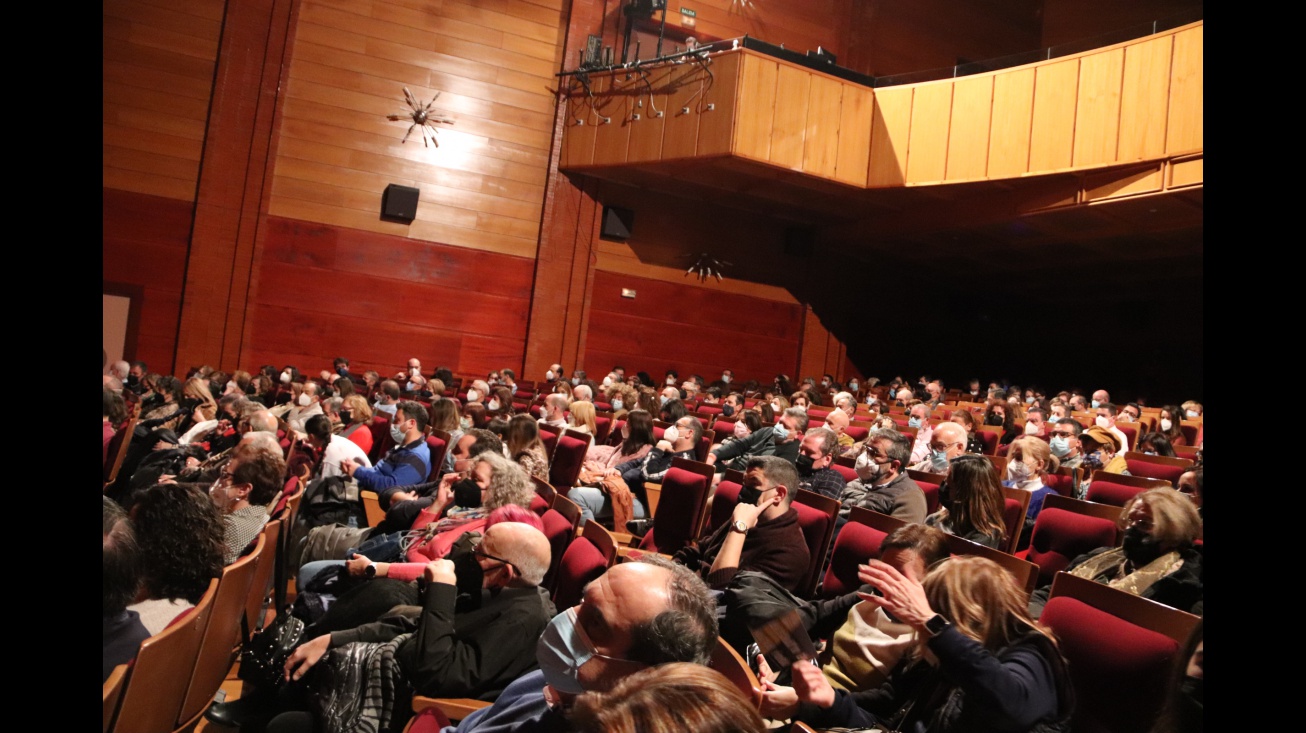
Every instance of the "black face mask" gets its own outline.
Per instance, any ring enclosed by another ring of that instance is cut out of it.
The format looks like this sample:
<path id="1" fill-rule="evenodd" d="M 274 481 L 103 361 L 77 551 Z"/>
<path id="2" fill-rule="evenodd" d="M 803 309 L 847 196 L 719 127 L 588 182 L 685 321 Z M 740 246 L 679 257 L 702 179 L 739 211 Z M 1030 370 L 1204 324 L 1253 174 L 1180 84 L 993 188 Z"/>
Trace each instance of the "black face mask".
<path id="1" fill-rule="evenodd" d="M 454 500 L 456 505 L 465 508 L 477 508 L 482 505 L 481 496 L 481 490 L 479 485 L 471 479 L 462 479 L 453 485 Z"/>
<path id="2" fill-rule="evenodd" d="M 345 378 L 348 374 L 348 368 L 344 366 L 336 367 L 336 373 L 340 376 Z"/>
<path id="3" fill-rule="evenodd" d="M 795 460 L 795 464 L 800 475 L 810 475 L 813 471 L 814 460 L 809 456 L 800 454 Z"/>
<path id="4" fill-rule="evenodd" d="M 351 411 L 347 410 L 342 410 L 338 413 L 340 418 L 343 423 L 348 423 L 351 421 L 352 415 Z"/>
<path id="5" fill-rule="evenodd" d="M 760 499 L 763 492 L 756 487 L 750 486 L 743 486 L 739 493 L 738 502 L 746 505 L 755 506 Z"/>
<path id="6" fill-rule="evenodd" d="M 135 387 L 139 385 L 139 377 L 129 374 L 127 378 L 127 384 L 131 387 Z"/>
<path id="7" fill-rule="evenodd" d="M 725 417 L 729 417 L 733 415 L 735 411 L 733 405 L 727 404 L 722 405 L 722 413 Z"/>
<path id="8" fill-rule="evenodd" d="M 1127 559 L 1137 567 L 1143 566 L 1159 557 L 1162 553 L 1157 541 L 1141 529 L 1136 527 L 1130 527 L 1123 533 L 1122 549 Z"/>
<path id="9" fill-rule="evenodd" d="M 1003 425 L 1003 417 L 996 414 L 988 414 L 984 420 L 984 424 L 990 426 L 999 426 Z"/>

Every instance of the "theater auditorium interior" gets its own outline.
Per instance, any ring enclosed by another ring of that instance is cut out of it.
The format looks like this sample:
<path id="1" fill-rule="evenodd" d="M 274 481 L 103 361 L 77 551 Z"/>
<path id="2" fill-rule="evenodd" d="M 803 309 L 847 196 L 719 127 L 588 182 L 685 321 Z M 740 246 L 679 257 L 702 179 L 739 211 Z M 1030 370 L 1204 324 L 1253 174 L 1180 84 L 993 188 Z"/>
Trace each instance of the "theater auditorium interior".
<path id="1" fill-rule="evenodd" d="M 531 730 L 818 730 L 840 726 L 962 731 L 979 712 L 993 731 L 1200 731 L 1203 379 L 1203 4 L 1198 0 L 361 0 L 106 0 L 103 4 L 103 152 L 105 732 L 200 730 Z M 674 593 L 620 603 L 625 585 L 681 577 L 684 566 L 717 611 L 701 654 L 648 660 L 587 628 Z M 815 648 L 795 654 L 738 604 L 764 568 L 774 589 L 804 610 L 837 598 L 906 629 L 893 660 L 878 677 L 829 673 L 855 637 L 852 621 L 784 632 Z M 438 685 L 415 672 L 456 565 L 458 604 L 448 593 L 448 642 L 486 661 L 509 652 L 472 629 L 516 591 L 548 609 L 514 672 L 473 670 L 480 684 Z M 304 635 L 271 662 L 292 665 L 328 636 L 304 681 L 269 682 L 250 671 L 297 615 L 311 634 L 382 582 L 404 600 L 408 636 Z M 949 669 L 953 638 L 986 653 L 1000 670 L 882 712 L 854 693 L 928 664 Z M 959 617 L 960 596 L 991 582 L 1020 598 L 1002 613 L 1024 634 L 996 642 Z M 1044 655 L 1023 704 L 968 702 L 1006 683 L 1011 655 Z M 803 556 L 788 587 L 754 542 L 789 520 Z M 870 501 L 889 473 L 923 496 L 919 511 Z M 363 543 L 408 532 L 394 564 L 345 557 Z M 368 684 L 344 691 L 345 652 L 372 644 Z M 305 594 L 308 561 L 338 561 L 341 586 Z M 867 574 L 858 565 L 903 553 L 920 560 L 942 547 L 943 560 Z M 993 474 L 965 490 L 965 454 L 985 456 Z M 544 577 L 529 571 L 533 540 L 523 523 L 547 536 Z M 564 647 L 592 673 L 560 677 L 551 654 Z M 189 531 L 159 525 L 158 512 L 193 512 Z M 208 531 L 217 546 L 187 554 L 174 547 Z M 1007 573 L 957 573 L 974 556 Z M 997 512 L 991 543 L 975 523 Z M 890 601 L 856 597 L 865 582 Z"/>

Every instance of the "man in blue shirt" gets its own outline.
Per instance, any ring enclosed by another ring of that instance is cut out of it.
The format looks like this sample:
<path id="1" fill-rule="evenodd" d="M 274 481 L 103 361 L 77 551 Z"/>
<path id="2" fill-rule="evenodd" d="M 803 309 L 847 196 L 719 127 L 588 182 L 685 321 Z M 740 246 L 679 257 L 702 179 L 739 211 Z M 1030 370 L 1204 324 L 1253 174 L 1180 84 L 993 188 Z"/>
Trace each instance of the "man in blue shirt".
<path id="1" fill-rule="evenodd" d="M 374 491 L 378 494 L 382 509 L 388 509 L 392 501 L 415 498 L 411 492 L 402 492 L 399 488 L 427 482 L 430 472 L 430 451 L 425 439 L 424 430 L 429 419 L 427 411 L 420 403 L 413 401 L 401 401 L 396 406 L 396 412 L 389 428 L 397 446 L 373 468 L 364 467 L 352 459 L 346 459 L 341 462 L 341 469 L 356 480 L 360 489 Z"/>

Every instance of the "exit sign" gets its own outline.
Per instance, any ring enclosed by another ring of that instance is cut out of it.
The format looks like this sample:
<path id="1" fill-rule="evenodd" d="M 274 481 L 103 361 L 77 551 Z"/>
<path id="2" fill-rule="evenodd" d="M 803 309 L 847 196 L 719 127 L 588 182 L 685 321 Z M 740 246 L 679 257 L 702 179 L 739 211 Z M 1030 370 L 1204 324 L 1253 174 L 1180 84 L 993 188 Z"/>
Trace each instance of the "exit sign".
<path id="1" fill-rule="evenodd" d="M 682 27 L 687 27 L 691 28 L 696 27 L 696 11 L 682 6 L 680 9 Z"/>
<path id="2" fill-rule="evenodd" d="M 680 13 L 685 16 L 692 18 L 696 18 L 696 11 L 682 6 L 680 9 Z"/>

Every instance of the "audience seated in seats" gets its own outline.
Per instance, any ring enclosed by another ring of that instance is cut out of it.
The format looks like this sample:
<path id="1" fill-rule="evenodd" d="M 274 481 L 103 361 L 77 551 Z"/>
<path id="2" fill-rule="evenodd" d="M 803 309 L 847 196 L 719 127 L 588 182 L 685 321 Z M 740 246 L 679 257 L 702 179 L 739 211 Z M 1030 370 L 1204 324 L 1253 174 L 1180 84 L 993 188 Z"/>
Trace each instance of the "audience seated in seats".
<path id="1" fill-rule="evenodd" d="M 485 429 L 490 420 L 490 416 L 483 403 L 477 402 L 464 404 L 461 409 L 460 426 L 463 430 L 478 429 Z"/>
<path id="2" fill-rule="evenodd" d="M 1047 493 L 1056 493 L 1044 483 L 1045 476 L 1056 472 L 1059 466 L 1057 459 L 1051 455 L 1049 443 L 1033 436 L 1022 436 L 1010 444 L 1004 486 L 1021 489 L 1030 492 L 1031 496 L 1025 519 L 1025 528 L 1031 528 L 1042 506 Z"/>
<path id="3" fill-rule="evenodd" d="M 472 429 L 452 444 L 446 453 L 454 457 L 452 468 L 439 474 L 434 481 L 410 487 L 387 509 L 385 518 L 373 531 L 372 536 L 406 531 L 411 528 L 421 511 L 434 504 L 436 491 L 447 474 L 458 473 L 460 479 L 469 477 L 472 466 L 472 459 L 486 452 L 503 454 L 504 448 L 503 442 L 495 435 L 485 430 Z"/>
<path id="4" fill-rule="evenodd" d="M 967 454 L 953 459 L 950 463 L 946 480 L 941 491 L 939 510 L 925 518 L 926 524 L 962 538 L 994 549 L 1002 549 L 1006 530 L 1004 519 L 1004 498 L 993 466 L 986 457 Z"/>
<path id="5" fill-rule="evenodd" d="M 1131 444 L 1127 435 L 1116 426 L 1118 414 L 1114 405 L 1109 402 L 1103 402 L 1098 405 L 1095 399 L 1094 411 L 1096 415 L 1094 422 L 1095 426 L 1109 431 L 1119 439 L 1120 445 L 1118 452 L 1122 453 L 1131 450 Z"/>
<path id="6" fill-rule="evenodd" d="M 795 462 L 799 477 L 798 488 L 814 492 L 833 499 L 838 499 L 844 489 L 846 482 L 842 474 L 830 467 L 838 444 L 838 438 L 835 432 L 825 427 L 817 427 L 807 431 L 800 444 L 800 451 Z M 833 414 L 840 413 L 837 409 Z"/>
<path id="7" fill-rule="evenodd" d="M 355 441 L 365 452 L 369 452 L 372 445 L 372 438 L 369 428 L 373 415 L 372 411 L 365 398 L 358 394 L 352 394 L 343 398 L 340 414 L 341 422 L 343 426 L 339 433 L 340 436 Z"/>
<path id="8" fill-rule="evenodd" d="M 1171 446 L 1185 446 L 1189 444 L 1181 429 L 1181 420 L 1185 419 L 1178 406 L 1168 405 L 1163 407 L 1158 416 L 1157 431 L 1164 435 Z"/>
<path id="9" fill-rule="evenodd" d="M 673 387 L 665 387 L 659 399 L 660 405 L 658 413 L 660 420 L 664 422 L 675 422 L 689 413 L 684 404 L 679 398 L 673 395 L 678 394 L 677 388 Z"/>
<path id="10" fill-rule="evenodd" d="M 398 383 L 393 380 L 385 380 L 380 383 L 375 394 L 377 400 L 373 406 L 374 413 L 385 413 L 389 416 L 393 416 L 400 401 L 401 392 Z"/>
<path id="11" fill-rule="evenodd" d="M 940 423 L 932 432 L 928 443 L 926 456 L 908 467 L 913 470 L 935 473 L 946 473 L 950 461 L 967 453 L 967 437 L 963 426 L 953 422 Z M 912 457 L 917 456 L 914 451 Z"/>
<path id="12" fill-rule="evenodd" d="M 508 424 L 504 442 L 508 455 L 525 469 L 529 475 L 547 481 L 549 477 L 549 458 L 540 436 L 537 422 L 527 412 L 512 417 Z"/>
<path id="13" fill-rule="evenodd" d="M 642 489 L 647 460 L 654 449 L 653 417 L 646 411 L 637 409 L 628 413 L 626 421 L 621 428 L 622 442 L 616 446 L 594 446 L 589 449 L 579 480 L 580 485 L 571 488 L 567 496 L 579 505 L 586 520 L 595 519 L 618 528 L 624 527 L 626 521 L 637 516 L 645 516 Z M 695 433 L 691 425 L 682 437 L 679 426 L 673 434 L 676 444 L 689 446 L 681 455 L 694 453 Z M 637 499 L 630 485 L 623 476 L 623 467 L 630 472 L 640 471 L 640 495 Z M 667 454 L 664 450 L 654 466 L 654 474 L 666 471 L 660 467 Z M 636 499 L 640 505 L 639 513 L 633 509 Z M 686 426 L 691 418 L 682 421 Z M 673 454 L 676 447 L 671 444 Z"/>
<path id="14" fill-rule="evenodd" d="M 610 692 L 588 692 L 577 697 L 569 717 L 577 733 L 679 733 L 685 731 L 700 733 L 764 733 L 768 728 L 751 701 L 721 673 L 709 668 L 689 663 L 673 663 L 642 670 L 623 677 Z"/>
<path id="15" fill-rule="evenodd" d="M 931 457 L 931 441 L 933 436 L 934 428 L 929 422 L 930 408 L 922 402 L 915 400 L 910 400 L 908 406 L 908 427 L 917 429 L 910 457 L 910 465 L 916 465 Z M 962 448 L 964 452 L 964 441 Z"/>
<path id="16" fill-rule="evenodd" d="M 455 400 L 443 397 L 438 397 L 433 399 L 430 412 L 430 424 L 433 430 L 439 430 L 449 433 L 450 437 L 449 443 L 450 449 L 446 451 L 443 465 L 441 472 L 453 470 L 453 453 L 452 448 L 465 435 L 459 409 Z"/>
<path id="17" fill-rule="evenodd" d="M 961 426 L 966 432 L 966 442 L 965 453 L 978 454 L 983 454 L 983 443 L 976 433 L 977 422 L 971 412 L 965 409 L 958 409 L 951 412 L 949 421 Z"/>
<path id="18" fill-rule="evenodd" d="M 332 433 L 330 420 L 324 415 L 316 415 L 306 420 L 305 429 L 308 444 L 322 456 L 315 478 L 322 478 L 345 475 L 341 466 L 345 460 L 350 460 L 367 469 L 372 465 L 366 453 L 355 443 L 347 438 Z"/>
<path id="19" fill-rule="evenodd" d="M 839 498 L 841 506 L 837 522 L 839 527 L 846 523 L 852 507 L 862 507 L 912 523 L 924 522 L 927 512 L 927 500 L 920 486 L 905 473 L 905 467 L 910 456 L 912 440 L 895 430 L 878 429 L 871 432 L 861 453 L 856 456 L 855 468 L 859 479 L 847 484 Z"/>
<path id="20" fill-rule="evenodd" d="M 1063 468 L 1079 468 L 1083 462 L 1084 457 L 1080 437 L 1084 431 L 1082 425 L 1072 418 L 1067 417 L 1056 420 L 1050 427 L 1049 433 L 1050 439 L 1049 443 L 1051 454 L 1057 458 L 1059 466 Z"/>
<path id="21" fill-rule="evenodd" d="M 570 402 L 566 395 L 554 393 L 547 396 L 544 401 L 541 411 L 541 417 L 538 425 L 559 434 L 569 426 L 566 414 Z"/>
<path id="22" fill-rule="evenodd" d="M 425 482 L 430 474 L 430 451 L 425 439 L 424 430 L 428 420 L 428 412 L 419 402 L 405 401 L 398 404 L 390 425 L 390 432 L 396 446 L 375 467 L 365 467 L 350 458 L 341 462 L 341 469 L 356 480 L 361 490 L 370 490 L 377 493 L 383 509 L 388 509 L 393 501 L 418 498 L 409 492 L 402 492 L 401 488 Z"/>
<path id="23" fill-rule="evenodd" d="M 723 436 L 718 435 L 720 441 L 711 448 L 713 452 L 720 447 L 733 442 L 746 440 L 763 425 L 761 414 L 756 409 L 746 409 L 735 413 L 736 419 L 730 434 Z M 709 462 L 712 462 L 712 453 L 709 453 Z"/>
<path id="24" fill-rule="evenodd" d="M 808 634 L 813 640 L 828 639 L 831 656 L 821 668 L 833 688 L 854 692 L 876 689 L 888 680 L 889 675 L 916 643 L 916 631 L 911 625 L 889 616 L 882 607 L 861 599 L 863 593 L 871 593 L 872 587 L 864 585 L 858 590 L 823 602 L 799 604 L 799 613 Z M 946 540 L 941 530 L 919 524 L 907 524 L 893 531 L 882 541 L 879 559 L 912 581 L 922 583 L 930 567 L 950 556 Z M 762 711 L 768 719 L 788 720 L 796 713 L 799 700 L 793 687 L 776 683 L 780 677 L 789 678 L 789 669 L 774 670 L 760 653 L 757 658 L 760 677 L 765 688 Z"/>
<path id="25" fill-rule="evenodd" d="M 495 697 L 514 681 L 538 667 L 535 647 L 556 613 L 547 591 L 539 586 L 549 564 L 550 546 L 537 527 L 517 522 L 497 522 L 461 561 L 439 559 L 422 565 L 422 577 L 428 582 L 420 605 L 397 606 L 379 620 L 355 628 L 319 635 L 298 647 L 285 662 L 288 680 L 298 682 L 317 664 L 329 665 L 335 674 L 304 681 L 312 695 L 357 695 L 359 677 L 369 689 L 385 687 L 376 701 L 371 693 L 364 702 L 359 722 L 387 730 L 401 730 L 411 714 L 411 694 L 439 697 Z M 327 729 L 314 713 L 290 710 L 272 719 L 268 730 L 308 732 Z M 355 681 L 352 689 L 325 687 L 323 681 L 343 678 Z"/>
<path id="26" fill-rule="evenodd" d="M 285 416 L 286 423 L 298 434 L 306 433 L 305 425 L 309 418 L 323 414 L 323 409 L 321 403 L 321 389 L 314 381 L 306 381 L 299 393 L 295 404 Z"/>
<path id="27" fill-rule="evenodd" d="M 137 612 L 126 607 L 137 595 L 140 579 L 139 551 L 132 523 L 120 506 L 108 497 L 102 497 L 103 536 L 102 553 L 103 679 L 107 680 L 115 666 L 133 661 L 142 642 L 151 634 L 142 623 Z"/>
<path id="28" fill-rule="evenodd" d="M 1092 473 L 1100 469 L 1112 473 L 1129 475 L 1125 458 L 1120 449 L 1122 444 L 1116 435 L 1103 427 L 1095 426 L 1083 431 L 1079 436 L 1080 449 L 1083 455 L 1083 459 L 1080 464 L 1084 475 L 1076 498 L 1083 498 L 1092 479 Z"/>
<path id="29" fill-rule="evenodd" d="M 739 498 L 729 521 L 698 541 L 691 543 L 676 553 L 675 559 L 701 575 L 711 588 L 724 589 L 741 570 L 762 572 L 791 593 L 805 577 L 810 561 L 810 554 L 795 511 L 791 506 L 797 490 L 798 472 L 792 463 L 776 456 L 758 456 L 749 460 Z"/>
<path id="30" fill-rule="evenodd" d="M 612 410 L 614 419 L 624 419 L 629 412 L 640 407 L 639 402 L 639 393 L 635 388 L 623 383 L 614 383 L 605 393 Z"/>
<path id="31" fill-rule="evenodd" d="M 826 416 L 824 427 L 832 431 L 837 437 L 836 455 L 841 455 L 853 446 L 856 442 L 852 436 L 847 434 L 846 430 L 851 422 L 851 413 L 837 408 Z"/>
<path id="32" fill-rule="evenodd" d="M 1028 408 L 1025 417 L 1024 435 L 1037 436 L 1046 436 L 1047 431 L 1046 416 L 1046 412 L 1040 407 L 1036 405 Z"/>
<path id="33" fill-rule="evenodd" d="M 427 383 L 421 372 L 421 363 L 419 359 L 415 358 L 408 359 L 406 369 L 397 373 L 393 376 L 393 380 L 404 385 L 403 391 L 411 393 L 419 391 Z"/>
<path id="34" fill-rule="evenodd" d="M 595 418 L 595 410 L 592 402 L 585 400 L 576 400 L 571 403 L 567 427 L 572 430 L 588 434 L 592 449 L 597 429 Z"/>
<path id="35" fill-rule="evenodd" d="M 929 571 L 923 582 L 911 579 L 884 562 L 871 560 L 859 576 L 882 595 L 862 594 L 863 598 L 913 628 L 919 643 L 904 657 L 883 686 L 860 692 L 836 691 L 817 667 L 805 661 L 792 665 L 792 679 L 799 705 L 794 718 L 817 728 L 844 727 L 887 727 L 907 731 L 1068 731 L 1075 698 L 1067 668 L 1054 636 L 1026 615 L 1024 594 L 1007 571 L 993 561 L 976 556 L 957 556 L 943 561 Z"/>
<path id="36" fill-rule="evenodd" d="M 103 462 L 108 464 L 110 442 L 127 419 L 127 412 L 125 403 L 121 395 L 110 389 L 103 389 Z"/>
<path id="37" fill-rule="evenodd" d="M 174 377 L 164 375 L 153 380 L 153 388 L 154 400 L 142 400 L 142 421 L 156 421 L 151 428 L 174 430 L 185 416 L 187 411 L 181 407 L 178 401 L 182 392 L 182 383 Z"/>
<path id="38" fill-rule="evenodd" d="M 1124 531 L 1121 546 L 1098 548 L 1076 558 L 1067 567 L 1065 571 L 1187 612 L 1201 615 L 1203 604 L 1203 572 L 1201 551 L 1193 545 L 1202 535 L 1202 521 L 1192 501 L 1182 493 L 1168 488 L 1157 488 L 1142 492 L 1129 501 L 1122 510 L 1119 525 Z M 1035 590 L 1030 596 L 1029 611 L 1036 618 L 1040 616 L 1051 592 L 1050 584 Z"/>
<path id="39" fill-rule="evenodd" d="M 528 674 L 509 685 L 490 707 L 473 713 L 456 725 L 455 733 L 538 733 L 569 729 L 575 698 L 586 692 L 612 690 L 623 678 L 647 668 L 679 661 L 705 666 L 717 642 L 716 604 L 701 580 L 689 571 L 657 556 L 647 555 L 634 562 L 619 563 L 586 587 L 581 603 L 554 616 L 535 648 L 540 670 Z"/>
<path id="40" fill-rule="evenodd" d="M 744 470 L 751 458 L 773 455 L 796 464 L 802 438 L 807 431 L 809 420 L 807 413 L 803 408 L 785 408 L 775 424 L 756 430 L 748 438 L 726 443 L 708 455 L 707 462 L 715 467 L 718 478 L 728 469 Z"/>
<path id="41" fill-rule="evenodd" d="M 983 425 L 1002 427 L 1003 431 L 998 442 L 1002 445 L 1007 445 L 1020 435 L 1015 426 L 1015 410 L 1003 399 L 990 398 L 983 421 Z"/>
<path id="42" fill-rule="evenodd" d="M 513 415 L 513 399 L 512 390 L 502 386 L 492 386 L 486 404 L 487 413 L 493 418 L 502 418 L 508 421 Z"/>
<path id="43" fill-rule="evenodd" d="M 269 506 L 277 497 L 283 486 L 286 464 L 280 447 L 269 433 L 255 433 L 239 444 L 233 456 L 224 467 L 219 478 L 209 490 L 209 495 L 223 517 L 224 529 L 224 564 L 232 564 L 257 537 L 268 518 Z"/>
<path id="44" fill-rule="evenodd" d="M 1163 434 L 1159 432 L 1151 432 L 1142 435 L 1137 439 L 1136 451 L 1149 455 L 1154 455 L 1173 458 L 1176 456 L 1172 446 L 1167 437 Z"/>
<path id="45" fill-rule="evenodd" d="M 697 447 L 703 435 L 703 425 L 693 416 L 683 416 L 665 430 L 662 439 L 642 457 L 628 460 L 617 465 L 614 469 L 628 491 L 631 517 L 636 519 L 648 516 L 647 509 L 648 504 L 645 488 L 645 483 L 660 483 L 676 458 L 695 460 Z M 584 522 L 596 519 L 595 515 L 610 511 L 615 518 L 619 510 L 624 515 L 625 496 L 621 496 L 621 486 L 613 482 L 607 482 L 607 492 L 600 497 L 584 490 L 574 497 L 581 508 Z M 613 490 L 619 492 L 615 498 L 621 506 L 613 506 Z"/>
<path id="46" fill-rule="evenodd" d="M 1180 475 L 1177 484 L 1177 489 L 1188 496 L 1197 508 L 1200 517 L 1202 515 L 1204 474 L 1204 468 L 1201 464 Z"/>
<path id="47" fill-rule="evenodd" d="M 140 554 L 138 563 L 141 575 L 141 589 L 129 610 L 136 612 L 151 635 L 158 634 L 180 613 L 196 605 L 208 589 L 211 580 L 222 573 L 225 551 L 223 518 L 203 487 L 195 484 L 160 483 L 150 487 L 137 495 L 131 514 Z"/>
<path id="48" fill-rule="evenodd" d="M 485 529 L 491 511 L 510 504 L 529 510 L 534 491 L 533 485 L 522 467 L 504 457 L 499 452 L 487 451 L 472 459 L 469 476 L 464 478 L 457 472 L 446 474 L 439 483 L 434 501 L 420 512 L 405 536 L 409 541 L 403 549 L 405 562 L 376 562 L 363 555 L 356 555 L 351 559 L 322 560 L 305 563 L 300 569 L 297 588 L 304 585 L 323 569 L 331 565 L 345 564 L 353 577 L 395 578 L 406 581 L 417 580 L 427 562 L 443 558 L 449 553 L 453 545 L 463 534 Z"/>

